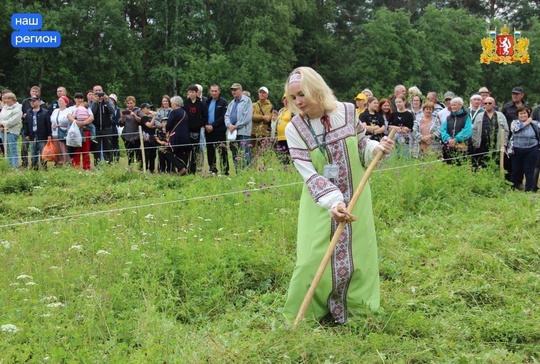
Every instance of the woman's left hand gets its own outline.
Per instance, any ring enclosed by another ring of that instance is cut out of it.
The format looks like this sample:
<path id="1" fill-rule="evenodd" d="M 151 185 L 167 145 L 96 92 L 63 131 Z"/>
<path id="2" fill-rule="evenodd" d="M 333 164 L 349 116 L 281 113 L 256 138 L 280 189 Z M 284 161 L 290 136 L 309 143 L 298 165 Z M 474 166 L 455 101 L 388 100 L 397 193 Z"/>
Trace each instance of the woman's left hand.
<path id="1" fill-rule="evenodd" d="M 390 154 L 393 149 L 395 145 L 395 142 L 391 139 L 385 136 L 386 137 L 383 137 L 379 143 L 379 149 L 381 149 L 386 155 Z"/>

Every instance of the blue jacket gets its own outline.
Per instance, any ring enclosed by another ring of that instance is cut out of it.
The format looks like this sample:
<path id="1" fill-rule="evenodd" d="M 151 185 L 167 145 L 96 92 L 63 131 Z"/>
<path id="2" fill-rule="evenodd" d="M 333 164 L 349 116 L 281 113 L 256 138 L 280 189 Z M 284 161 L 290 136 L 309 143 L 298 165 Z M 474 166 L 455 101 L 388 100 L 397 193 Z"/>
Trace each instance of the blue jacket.
<path id="1" fill-rule="evenodd" d="M 237 106 L 237 123 L 235 124 L 237 131 L 238 135 L 246 136 L 251 137 L 252 124 L 253 108 L 252 102 L 250 98 L 244 95 L 243 94 Z M 233 103 L 236 101 L 233 99 L 229 104 L 227 111 L 225 115 L 225 123 L 227 128 L 231 125 L 230 118 L 230 114 L 233 108 Z"/>

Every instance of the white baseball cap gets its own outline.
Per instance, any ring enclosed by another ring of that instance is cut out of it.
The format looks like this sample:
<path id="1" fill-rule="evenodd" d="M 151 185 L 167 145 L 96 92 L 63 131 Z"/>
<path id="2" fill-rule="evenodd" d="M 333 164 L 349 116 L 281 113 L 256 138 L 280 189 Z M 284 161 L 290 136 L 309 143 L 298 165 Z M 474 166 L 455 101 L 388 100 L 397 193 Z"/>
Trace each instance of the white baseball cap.
<path id="1" fill-rule="evenodd" d="M 269 91 L 267 87 L 263 86 L 261 87 L 260 87 L 258 91 L 261 92 L 259 91 L 264 91 L 265 93 L 269 93 Z"/>

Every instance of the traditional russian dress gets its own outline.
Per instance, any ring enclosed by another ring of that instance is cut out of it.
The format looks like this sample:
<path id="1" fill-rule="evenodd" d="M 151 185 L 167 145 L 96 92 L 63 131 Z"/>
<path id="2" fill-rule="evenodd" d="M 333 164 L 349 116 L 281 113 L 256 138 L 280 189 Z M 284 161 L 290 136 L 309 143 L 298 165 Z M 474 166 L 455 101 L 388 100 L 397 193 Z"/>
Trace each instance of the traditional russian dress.
<path id="1" fill-rule="evenodd" d="M 295 116 L 286 129 L 291 156 L 297 169 L 305 181 L 300 202 L 297 237 L 297 262 L 292 276 L 284 309 L 284 314 L 289 320 L 294 320 L 338 225 L 331 217 L 328 211 L 340 201 L 349 204 L 356 188 L 365 172 L 363 165 L 369 162 L 378 143 L 365 136 L 365 129 L 361 123 L 356 122 L 354 105 L 346 103 L 338 103 L 335 111 L 328 115 L 330 120 L 330 130 L 325 133 L 325 128 L 320 119 L 310 120 L 299 115 Z M 380 296 L 377 245 L 369 184 L 367 183 L 352 212 L 358 218 L 355 222 L 347 223 L 333 254 L 331 262 L 328 266 L 317 288 L 305 317 L 325 322 L 346 323 L 348 314 L 363 311 L 366 305 L 373 311 L 379 310 Z M 330 179 L 323 176 L 324 166 L 330 164 L 339 166 L 339 177 Z M 324 149 L 324 155 L 319 147 Z"/>

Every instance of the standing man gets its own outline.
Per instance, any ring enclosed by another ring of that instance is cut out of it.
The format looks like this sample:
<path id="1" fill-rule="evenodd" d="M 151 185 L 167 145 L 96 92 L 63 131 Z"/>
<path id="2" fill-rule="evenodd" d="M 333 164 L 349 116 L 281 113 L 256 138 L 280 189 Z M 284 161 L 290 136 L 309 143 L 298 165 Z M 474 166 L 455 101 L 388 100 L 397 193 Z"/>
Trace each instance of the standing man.
<path id="1" fill-rule="evenodd" d="M 70 101 L 67 107 L 73 106 L 74 105 L 74 101 L 70 98 L 67 95 L 67 91 L 65 87 L 61 86 L 59 86 L 56 91 L 57 97 L 51 104 L 49 108 L 49 114 L 52 115 L 52 113 L 55 109 L 59 107 L 58 104 L 57 100 L 61 97 L 63 96 L 68 97 L 69 101 Z"/>
<path id="2" fill-rule="evenodd" d="M 407 93 L 406 87 L 403 85 L 396 85 L 394 89 L 394 93 L 391 97 L 390 99 L 390 103 L 392 108 L 392 112 L 396 112 L 398 110 L 397 109 L 395 101 L 398 96 L 402 96 L 403 97 L 407 100 L 406 95 L 406 91 Z M 410 105 L 408 101 L 406 101 L 405 108 L 410 109 Z"/>
<path id="3" fill-rule="evenodd" d="M 28 168 L 28 158 L 30 150 L 29 146 L 29 142 L 25 139 L 25 130 L 24 130 L 26 114 L 27 111 L 32 108 L 31 102 L 31 98 L 32 98 L 37 96 L 40 100 L 40 105 L 45 106 L 45 102 L 41 99 L 41 88 L 38 86 L 32 86 L 30 90 L 30 97 L 22 101 L 22 126 L 20 132 L 22 137 L 21 148 L 21 168 Z"/>
<path id="4" fill-rule="evenodd" d="M 40 157 L 43 149 L 47 141 L 52 140 L 52 133 L 49 113 L 44 104 L 41 104 L 41 100 L 39 96 L 35 95 L 30 98 L 31 109 L 30 107 L 26 112 L 24 122 L 24 136 L 26 141 L 30 144 L 32 169 L 38 170 L 38 163 L 41 159 Z M 42 168 L 46 166 L 46 161 L 41 161 Z"/>
<path id="5" fill-rule="evenodd" d="M 194 83 L 188 86 L 188 97 L 184 104 L 183 109 L 187 114 L 190 134 L 191 146 L 189 154 L 188 168 L 188 172 L 195 175 L 197 168 L 197 157 L 200 151 L 200 140 L 201 130 L 207 123 L 207 107 L 197 95 L 198 89 Z"/>
<path id="6" fill-rule="evenodd" d="M 89 102 L 88 106 L 91 110 L 94 116 L 93 124 L 94 124 L 96 131 L 96 136 L 95 141 L 92 145 L 92 150 L 94 157 L 94 165 L 97 166 L 100 160 L 103 159 L 110 164 L 112 163 L 112 135 L 113 131 L 112 126 L 112 119 L 115 115 L 115 107 L 112 101 L 103 91 L 102 87 L 96 84 L 93 88 L 93 100 Z"/>
<path id="7" fill-rule="evenodd" d="M 228 153 L 226 143 L 225 141 L 226 137 L 225 114 L 227 110 L 227 102 L 224 98 L 220 96 L 221 90 L 219 85 L 213 83 L 210 87 L 211 98 L 206 100 L 208 119 L 208 123 L 205 127 L 205 132 L 208 163 L 211 173 L 216 174 L 218 173 L 216 162 L 216 146 L 219 151 L 221 170 L 224 175 L 229 175 L 229 170 Z"/>
<path id="8" fill-rule="evenodd" d="M 470 104 L 468 108 L 467 107 L 467 111 L 471 119 L 473 121 L 478 114 L 478 113 L 482 111 L 482 97 L 478 94 L 473 94 L 470 99 Z"/>
<path id="9" fill-rule="evenodd" d="M 256 149 L 260 144 L 260 138 L 264 138 L 269 136 L 270 127 L 272 118 L 273 105 L 268 99 L 269 92 L 267 87 L 263 86 L 258 89 L 259 100 L 253 103 L 253 115 L 252 122 L 253 120 L 252 131 L 252 138 L 256 140 L 253 143 Z"/>
<path id="10" fill-rule="evenodd" d="M 437 117 L 438 118 L 441 125 L 446 121 L 448 117 L 451 113 L 452 112 L 450 107 L 451 103 L 451 101 L 455 96 L 453 92 L 449 91 L 444 94 L 445 106 L 445 108 L 438 112 Z"/>
<path id="11" fill-rule="evenodd" d="M 434 105 L 434 109 L 433 114 L 436 118 L 438 114 L 443 108 L 443 107 L 438 101 L 438 96 L 436 92 L 431 91 L 430 93 L 429 91 L 426 97 L 427 101 L 432 102 Z"/>
<path id="12" fill-rule="evenodd" d="M 233 83 L 230 88 L 233 98 L 229 104 L 225 116 L 225 125 L 230 132 L 237 131 L 236 142 L 231 142 L 230 146 L 235 166 L 237 171 L 251 164 L 251 149 L 249 140 L 251 135 L 252 127 L 253 105 L 249 97 L 245 96 L 242 91 L 242 86 L 238 83 Z"/>
<path id="13" fill-rule="evenodd" d="M 512 101 L 508 102 L 503 106 L 502 113 L 506 118 L 508 126 L 508 130 L 510 130 L 510 124 L 511 126 L 512 121 L 518 119 L 517 113 L 517 109 L 519 106 L 523 106 L 529 110 L 532 108 L 524 101 L 524 91 L 522 87 L 517 86 L 512 89 Z M 509 181 L 511 181 L 512 168 L 510 159 L 505 153 L 504 163 L 504 167 L 506 171 L 505 178 Z M 509 131 L 508 140 L 511 136 L 511 131 Z"/>
<path id="14" fill-rule="evenodd" d="M 489 96 L 483 100 L 484 109 L 475 116 L 472 120 L 473 125 L 472 128 L 472 161 L 475 169 L 484 168 L 491 155 L 498 166 L 500 155 L 499 150 L 506 141 L 502 139 L 502 132 L 504 129 L 504 136 L 508 135 L 508 127 L 505 116 L 500 112 L 495 110 L 495 99 Z"/>

